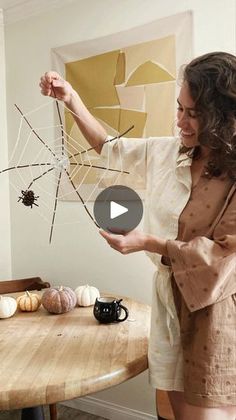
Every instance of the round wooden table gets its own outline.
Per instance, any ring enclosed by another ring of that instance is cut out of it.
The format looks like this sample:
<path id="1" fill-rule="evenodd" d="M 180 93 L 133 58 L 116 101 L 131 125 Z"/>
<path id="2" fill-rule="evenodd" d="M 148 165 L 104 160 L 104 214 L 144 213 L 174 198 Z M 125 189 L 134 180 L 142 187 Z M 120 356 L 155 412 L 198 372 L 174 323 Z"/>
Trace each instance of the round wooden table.
<path id="1" fill-rule="evenodd" d="M 37 312 L 30 313 L 18 312 L 11 318 L 0 320 L 0 410 L 6 410 L 43 405 L 68 400 L 96 392 L 120 383 L 139 374 L 147 368 L 147 353 L 150 319 L 150 307 L 146 305 L 124 297 L 122 304 L 129 308 L 129 318 L 125 322 L 109 324 L 99 324 L 93 316 L 93 307 L 77 307 L 69 313 L 58 315 L 49 314 L 42 306 Z M 20 295 L 15 293 L 9 295 L 14 296 Z"/>

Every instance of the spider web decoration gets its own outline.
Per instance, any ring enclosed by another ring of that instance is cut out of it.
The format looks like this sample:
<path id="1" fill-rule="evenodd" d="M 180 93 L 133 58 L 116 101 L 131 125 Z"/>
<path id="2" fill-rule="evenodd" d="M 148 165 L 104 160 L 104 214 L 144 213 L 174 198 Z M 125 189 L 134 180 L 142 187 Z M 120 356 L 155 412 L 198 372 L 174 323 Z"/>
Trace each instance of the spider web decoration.
<path id="1" fill-rule="evenodd" d="M 88 206 L 88 202 L 98 189 L 102 180 L 110 170 L 114 175 L 117 175 L 113 183 L 116 184 L 121 174 L 128 174 L 128 171 L 123 170 L 121 155 L 120 158 L 120 168 L 116 169 L 109 166 L 109 157 L 106 165 L 102 166 L 98 163 L 88 153 L 96 148 L 90 147 L 86 149 L 65 131 L 63 119 L 60 109 L 69 111 L 64 104 L 59 103 L 55 98 L 36 109 L 24 114 L 17 104 L 15 106 L 20 115 L 20 120 L 17 138 L 9 163 L 8 167 L 0 170 L 0 175 L 7 172 L 16 173 L 13 181 L 11 176 L 9 177 L 11 186 L 15 189 L 16 200 L 30 209 L 37 209 L 37 211 L 50 225 L 49 243 L 51 243 L 54 229 L 58 205 L 58 201 L 65 199 L 67 195 L 76 194 L 78 199 L 82 204 L 88 216 L 97 228 L 99 227 Z M 58 118 L 58 125 L 52 125 L 49 120 L 48 124 L 38 128 L 37 123 L 39 119 L 38 114 L 43 108 L 51 106 L 53 102 Z M 92 169 L 102 174 L 98 178 L 97 183 L 91 186 L 90 191 L 87 197 L 82 196 L 81 190 L 87 175 Z M 82 176 L 78 185 L 73 182 L 74 177 L 80 172 L 81 168 L 85 168 L 85 174 Z M 132 126 L 122 133 L 105 142 L 110 142 L 128 133 L 135 126 Z M 61 192 L 60 187 L 63 182 L 68 186 L 65 193 Z"/>

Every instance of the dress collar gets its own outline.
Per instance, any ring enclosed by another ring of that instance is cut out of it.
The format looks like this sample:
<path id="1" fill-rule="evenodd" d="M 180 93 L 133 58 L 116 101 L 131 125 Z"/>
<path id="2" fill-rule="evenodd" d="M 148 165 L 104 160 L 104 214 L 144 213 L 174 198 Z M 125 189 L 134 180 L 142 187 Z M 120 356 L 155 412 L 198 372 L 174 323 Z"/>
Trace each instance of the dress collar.
<path id="1" fill-rule="evenodd" d="M 194 149 L 195 148 L 190 149 L 188 153 L 187 152 L 181 153 L 180 152 L 181 145 L 181 141 L 182 140 L 178 139 L 179 143 L 179 147 L 177 153 L 176 166 L 177 168 L 181 166 L 191 166 L 192 161 L 192 157 L 189 156 L 189 152 L 193 151 Z"/>

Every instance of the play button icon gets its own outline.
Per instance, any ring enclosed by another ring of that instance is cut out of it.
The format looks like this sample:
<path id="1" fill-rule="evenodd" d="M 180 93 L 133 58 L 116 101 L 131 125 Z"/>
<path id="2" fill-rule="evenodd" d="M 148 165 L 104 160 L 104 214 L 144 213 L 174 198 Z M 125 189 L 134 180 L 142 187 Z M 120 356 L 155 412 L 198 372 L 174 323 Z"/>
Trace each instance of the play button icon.
<path id="1" fill-rule="evenodd" d="M 111 201 L 110 204 L 110 218 L 113 219 L 127 212 L 128 210 L 128 208 L 124 207 L 124 206 L 117 203 L 113 201 Z"/>
<path id="2" fill-rule="evenodd" d="M 114 185 L 116 186 L 109 187 L 103 190 L 96 199 L 94 205 L 94 216 L 99 226 L 103 229 L 109 232 L 120 233 L 125 233 L 134 229 L 141 221 L 143 213 L 143 204 L 138 194 L 133 189 L 120 185 Z"/>

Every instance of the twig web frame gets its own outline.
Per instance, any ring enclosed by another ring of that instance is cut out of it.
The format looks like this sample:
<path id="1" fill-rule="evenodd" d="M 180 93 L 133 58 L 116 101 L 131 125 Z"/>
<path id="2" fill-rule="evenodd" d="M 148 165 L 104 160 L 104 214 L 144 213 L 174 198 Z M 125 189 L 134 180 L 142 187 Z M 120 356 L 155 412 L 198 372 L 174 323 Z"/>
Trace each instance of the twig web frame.
<path id="1" fill-rule="evenodd" d="M 9 166 L 0 170 L 0 175 L 9 172 L 17 172 L 18 176 L 14 176 L 14 181 L 10 183 L 16 193 L 17 201 L 23 204 L 30 209 L 36 208 L 44 219 L 50 223 L 49 243 L 51 243 L 55 224 L 58 202 L 64 196 L 60 194 L 60 184 L 65 177 L 71 189 L 71 190 L 82 204 L 89 218 L 98 229 L 99 227 L 87 203 L 91 196 L 99 185 L 101 179 L 109 170 L 117 174 L 116 180 L 118 180 L 120 174 L 129 172 L 122 169 L 114 169 L 107 166 L 95 165 L 90 161 L 89 152 L 94 149 L 93 147 L 81 148 L 77 141 L 73 147 L 73 152 L 67 148 L 68 142 L 68 135 L 65 130 L 62 115 L 60 108 L 65 108 L 64 104 L 59 103 L 57 99 L 48 99 L 47 103 L 36 109 L 24 114 L 18 105 L 15 105 L 16 109 L 20 115 L 20 119 L 17 138 L 11 157 L 9 161 Z M 88 171 L 92 170 L 101 171 L 103 175 L 98 177 L 98 181 L 87 199 L 80 192 L 80 188 L 83 183 L 83 177 L 81 184 L 76 187 L 73 181 L 74 173 L 83 167 Z M 54 105 L 58 116 L 58 124 L 51 126 L 47 126 L 35 127 L 30 120 L 35 113 L 39 112 L 45 106 Z M 33 191 L 35 188 L 40 187 L 40 183 L 44 177 L 50 177 L 49 185 L 53 180 L 54 186 L 49 192 L 42 186 L 39 193 Z M 41 133 L 49 129 L 54 134 L 50 140 Z M 120 137 L 119 135 L 105 141 L 112 141 Z M 70 136 L 70 149 L 73 140 Z M 126 132 L 130 131 L 134 127 L 130 127 Z M 70 172 L 71 165 L 74 169 Z"/>

